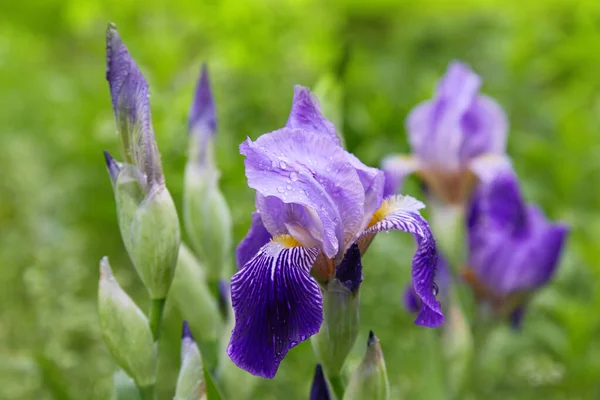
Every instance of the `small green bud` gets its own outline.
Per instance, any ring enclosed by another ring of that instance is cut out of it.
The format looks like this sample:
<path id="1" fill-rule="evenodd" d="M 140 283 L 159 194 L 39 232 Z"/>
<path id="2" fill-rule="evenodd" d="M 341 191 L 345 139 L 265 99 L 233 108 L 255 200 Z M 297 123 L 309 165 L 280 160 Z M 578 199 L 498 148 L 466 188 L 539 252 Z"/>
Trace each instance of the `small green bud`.
<path id="1" fill-rule="evenodd" d="M 349 248 L 340 264 L 336 269 L 336 275 L 322 288 L 324 321 L 318 334 L 312 336 L 311 341 L 315 353 L 319 359 L 328 377 L 333 378 L 339 377 L 344 363 L 356 340 L 359 324 L 359 288 L 362 281 L 362 267 L 359 246 L 355 244 Z"/>
<path id="2" fill-rule="evenodd" d="M 149 193 L 137 209 L 133 218 L 129 232 L 130 254 L 134 265 L 150 294 L 152 299 L 163 299 L 167 296 L 175 271 L 180 243 L 180 237 L 179 222 L 175 206 L 170 194 L 164 185 L 156 185 L 151 187 Z"/>
<path id="3" fill-rule="evenodd" d="M 155 384 L 156 360 L 156 355 L 153 337 L 149 327 L 147 317 L 120 286 L 114 277 L 107 256 L 100 261 L 100 274 L 98 300 L 100 328 L 106 344 L 117 363 L 129 376 L 133 378 L 139 388 L 149 387 Z"/>
<path id="4" fill-rule="evenodd" d="M 253 399 L 253 393 L 262 378 L 256 376 L 236 366 L 227 354 L 227 347 L 234 327 L 235 321 L 233 310 L 230 302 L 227 303 L 228 311 L 228 319 L 221 338 L 219 352 L 223 356 L 219 358 L 219 362 L 217 372 L 219 379 L 220 385 L 224 393 L 226 399 L 246 400 Z"/>
<path id="5" fill-rule="evenodd" d="M 203 367 L 202 360 L 199 350 L 193 338 L 188 323 L 184 321 L 182 337 L 181 352 L 181 365 L 176 387 L 176 391 L 174 400 L 200 400 L 206 398 Z"/>
<path id="6" fill-rule="evenodd" d="M 230 210 L 225 199 L 218 186 L 219 173 L 215 166 L 209 165 L 201 165 L 191 162 L 186 166 L 183 206 L 184 225 L 194 250 L 201 259 L 206 269 L 209 282 L 215 282 L 225 274 L 229 261 L 229 255 L 232 245 L 231 231 L 232 225 Z"/>
<path id="7" fill-rule="evenodd" d="M 381 347 L 378 339 L 371 330 L 367 345 L 367 350 L 364 358 L 351 378 L 348 386 L 345 391 L 344 400 L 385 400 L 389 398 L 389 386 L 386 368 Z"/>
<path id="8" fill-rule="evenodd" d="M 113 396 L 113 400 L 141 400 L 139 393 L 134 381 L 121 369 L 118 369 L 113 375 L 113 380 L 115 388 L 115 392 Z"/>
<path id="9" fill-rule="evenodd" d="M 208 287 L 203 269 L 193 254 L 185 245 L 181 244 L 174 278 L 169 294 L 169 301 L 173 301 L 182 314 L 183 318 L 187 320 L 196 334 L 196 338 L 203 354 L 205 364 L 210 368 L 216 361 L 216 352 L 215 348 L 221 331 L 222 321 L 217 301 L 211 294 Z"/>

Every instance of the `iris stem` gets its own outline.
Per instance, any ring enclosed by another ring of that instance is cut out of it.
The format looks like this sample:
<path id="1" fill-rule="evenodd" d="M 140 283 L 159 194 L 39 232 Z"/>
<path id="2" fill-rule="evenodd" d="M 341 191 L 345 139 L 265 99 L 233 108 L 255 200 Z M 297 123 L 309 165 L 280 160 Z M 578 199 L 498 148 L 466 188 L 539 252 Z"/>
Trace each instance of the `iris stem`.
<path id="1" fill-rule="evenodd" d="M 148 385 L 148 386 L 138 387 L 138 389 L 140 396 L 142 400 L 154 400 L 155 385 Z"/>
<path id="2" fill-rule="evenodd" d="M 152 334 L 155 341 L 159 340 L 162 322 L 163 313 L 166 299 L 152 299 L 152 301 L 149 318 L 149 323 Z"/>
<path id="3" fill-rule="evenodd" d="M 341 376 L 337 375 L 330 377 L 330 382 L 334 392 L 337 398 L 340 400 L 343 398 L 345 388 L 342 380 Z"/>

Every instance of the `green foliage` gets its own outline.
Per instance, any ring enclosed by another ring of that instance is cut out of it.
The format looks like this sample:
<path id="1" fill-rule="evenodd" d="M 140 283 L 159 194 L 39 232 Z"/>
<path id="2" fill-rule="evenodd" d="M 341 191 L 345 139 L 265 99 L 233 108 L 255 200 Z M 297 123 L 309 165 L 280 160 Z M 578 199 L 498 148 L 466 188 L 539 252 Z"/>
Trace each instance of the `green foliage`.
<path id="1" fill-rule="evenodd" d="M 449 60 L 462 58 L 484 77 L 483 91 L 501 102 L 511 121 L 509 149 L 529 200 L 539 203 L 552 218 L 567 221 L 573 229 L 556 280 L 533 299 L 520 333 L 496 328 L 483 346 L 480 379 L 471 386 L 483 399 L 587 399 L 597 397 L 600 378 L 600 299 L 597 239 L 600 235 L 600 173 L 598 131 L 600 124 L 600 51 L 600 3 L 593 0 L 508 1 L 430 0 L 415 2 L 369 1 L 195 1 L 163 2 L 50 0 L 42 2 L 3 2 L 0 8 L 0 244 L 0 379 L 1 399 L 108 399 L 112 394 L 115 365 L 101 337 L 96 309 L 97 260 L 107 253 L 113 262 L 119 283 L 146 310 L 148 299 L 121 242 L 110 181 L 106 175 L 102 149 L 118 154 L 119 145 L 105 76 L 104 35 L 106 23 L 113 20 L 150 84 L 153 120 L 166 178 L 177 208 L 181 211 L 183 178 L 187 149 L 187 114 L 200 62 L 209 62 L 219 121 L 216 155 L 222 189 L 232 211 L 235 244 L 245 234 L 253 207 L 253 192 L 246 185 L 238 143 L 285 125 L 295 83 L 313 86 L 327 74 L 335 74 L 343 85 L 342 116 L 346 147 L 367 163 L 375 166 L 385 154 L 408 150 L 403 121 L 412 106 L 428 97 Z M 379 235 L 363 260 L 365 279 L 361 288 L 361 332 L 345 368 L 352 372 L 362 357 L 368 329 L 376 330 L 384 351 L 392 399 L 421 397 L 430 386 L 431 340 L 400 307 L 401 290 L 408 279 L 412 240 L 400 234 Z M 260 380 L 255 399 L 307 399 L 315 363 L 310 343 L 303 343 L 289 353 L 274 380 Z M 161 399 L 172 398 L 178 363 L 180 315 L 166 316 L 159 368 Z M 409 180 L 404 192 L 419 197 L 416 183 Z"/>

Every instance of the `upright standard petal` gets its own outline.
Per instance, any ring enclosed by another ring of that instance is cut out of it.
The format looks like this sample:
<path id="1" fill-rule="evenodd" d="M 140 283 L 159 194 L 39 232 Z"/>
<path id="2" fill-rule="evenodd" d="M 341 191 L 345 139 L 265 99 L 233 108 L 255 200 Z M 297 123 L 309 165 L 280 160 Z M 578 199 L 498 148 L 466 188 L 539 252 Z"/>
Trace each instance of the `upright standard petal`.
<path id="1" fill-rule="evenodd" d="M 330 139 L 299 129 L 284 128 L 259 137 L 254 143 L 249 139 L 240 145 L 240 152 L 246 156 L 245 165 L 249 186 L 257 190 L 261 195 L 277 197 L 284 203 L 293 203 L 309 208 L 317 214 L 323 226 L 322 245 L 324 253 L 331 259 L 344 251 L 345 238 L 358 235 L 362 224 L 364 214 L 365 194 L 363 186 L 356 170 L 348 160 L 348 153 L 340 147 L 333 145 Z"/>
<path id="2" fill-rule="evenodd" d="M 253 212 L 252 217 L 251 225 L 246 235 L 239 244 L 236 249 L 236 260 L 238 269 L 242 268 L 245 265 L 256 255 L 263 246 L 269 242 L 272 236 L 265 228 L 262 221 L 261 216 L 258 212 Z"/>
<path id="3" fill-rule="evenodd" d="M 135 165 L 144 173 L 149 184 L 156 183 L 163 183 L 164 180 L 160 158 L 152 125 L 149 101 L 148 84 L 121 40 L 115 25 L 109 24 L 107 29 L 106 46 L 107 67 L 106 76 L 110 89 L 112 103 L 118 130 L 121 140 L 125 161 Z"/>
<path id="4" fill-rule="evenodd" d="M 309 400 L 331 400 L 329 389 L 321 365 L 318 363 L 315 369 L 315 373 L 311 389 Z"/>
<path id="5" fill-rule="evenodd" d="M 310 275 L 310 269 L 318 254 L 318 249 L 301 247 L 291 236 L 283 236 L 275 238 L 260 249 L 257 255 L 233 276 L 231 282 L 232 304 L 235 316 L 235 325 L 227 351 L 233 362 L 239 367 L 255 375 L 267 378 L 274 378 L 281 361 L 290 349 L 318 332 L 323 319 L 322 300 L 319 286 Z"/>
<path id="6" fill-rule="evenodd" d="M 297 128 L 318 134 L 332 141 L 336 146 L 341 146 L 341 141 L 336 131 L 334 124 L 322 115 L 320 106 L 317 98 L 312 94 L 308 88 L 298 85 L 294 86 L 294 95 L 291 112 L 285 127 L 292 128 Z"/>
<path id="7" fill-rule="evenodd" d="M 374 215 L 369 227 L 364 231 L 363 236 L 382 231 L 397 230 L 409 232 L 415 237 L 417 244 L 417 250 L 413 256 L 412 269 L 412 278 L 414 290 L 421 302 L 421 309 L 415 321 L 416 324 L 427 327 L 436 327 L 442 325 L 444 318 L 440 304 L 436 298 L 437 292 L 437 287 L 434 281 L 436 271 L 437 257 L 435 241 L 427 221 L 423 219 L 418 210 L 424 207 L 423 203 L 408 196 L 397 195 L 385 199 L 382 206 Z"/>

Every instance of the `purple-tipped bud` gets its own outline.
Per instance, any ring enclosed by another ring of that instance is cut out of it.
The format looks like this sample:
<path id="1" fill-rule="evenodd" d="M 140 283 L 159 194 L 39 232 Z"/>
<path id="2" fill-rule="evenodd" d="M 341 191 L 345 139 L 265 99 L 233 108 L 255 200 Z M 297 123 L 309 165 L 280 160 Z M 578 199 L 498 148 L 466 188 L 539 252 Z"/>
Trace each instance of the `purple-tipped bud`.
<path id="1" fill-rule="evenodd" d="M 121 170 L 122 166 L 122 164 L 118 162 L 111 156 L 109 152 L 105 150 L 104 153 L 107 168 L 110 178 L 111 182 L 113 186 L 116 184 L 117 178 Z"/>
<path id="2" fill-rule="evenodd" d="M 205 397 L 204 373 L 202 359 L 198 348 L 192 336 L 190 328 L 187 321 L 183 321 L 181 352 L 181 366 L 176 386 L 175 400 L 194 399 L 200 399 Z"/>
<path id="3" fill-rule="evenodd" d="M 144 173 L 149 184 L 157 183 L 162 184 L 164 180 L 160 158 L 151 121 L 148 84 L 122 41 L 114 24 L 108 24 L 106 38 L 106 58 L 107 62 L 106 77 L 109 84 L 111 99 L 118 131 L 121 140 L 123 155 L 127 163 L 135 165 L 138 169 Z"/>
<path id="4" fill-rule="evenodd" d="M 361 363 L 353 374 L 350 380 L 343 399 L 352 400 L 370 399 L 375 400 L 385 400 L 389 399 L 389 386 L 386 368 L 380 343 L 377 337 L 370 330 L 365 356 Z"/>
<path id="5" fill-rule="evenodd" d="M 194 339 L 189 325 L 186 319 L 183 321 L 182 334 L 182 340 L 191 339 L 189 340 L 194 341 Z"/>
<path id="6" fill-rule="evenodd" d="M 322 368 L 320 364 L 317 364 L 313 381 L 310 394 L 310 400 L 330 400 L 331 398 L 329 390 Z"/>
<path id="7" fill-rule="evenodd" d="M 189 115 L 188 126 L 189 132 L 193 134 L 202 134 L 210 136 L 214 135 L 216 132 L 217 125 L 215 104 L 212 91 L 210 84 L 208 72 L 206 64 L 202 64 L 201 74 L 197 84 L 194 97 Z"/>

